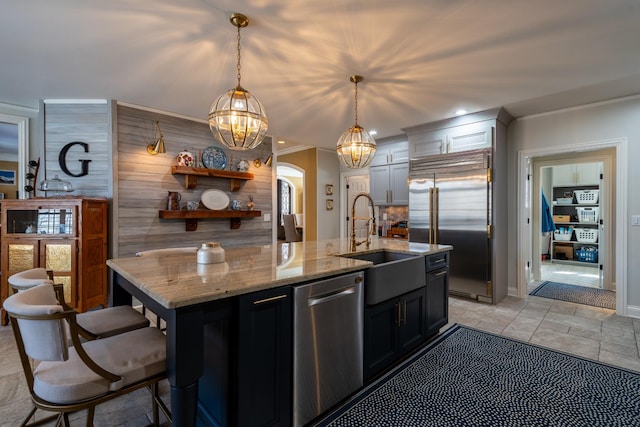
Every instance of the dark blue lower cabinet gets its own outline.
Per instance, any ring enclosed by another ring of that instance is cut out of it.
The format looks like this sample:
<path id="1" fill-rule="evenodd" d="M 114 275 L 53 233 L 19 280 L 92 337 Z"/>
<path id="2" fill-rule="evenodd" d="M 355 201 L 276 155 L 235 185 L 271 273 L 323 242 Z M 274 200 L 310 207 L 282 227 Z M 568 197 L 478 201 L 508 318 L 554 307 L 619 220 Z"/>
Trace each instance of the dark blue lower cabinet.
<path id="1" fill-rule="evenodd" d="M 425 258 L 426 264 L 426 336 L 429 338 L 437 334 L 441 327 L 445 326 L 448 322 L 449 257 L 449 251 L 428 256 Z"/>
<path id="2" fill-rule="evenodd" d="M 448 323 L 448 268 L 442 268 L 438 270 L 427 272 L 427 279 L 426 290 L 427 294 L 426 307 L 426 333 L 428 338 L 438 334 L 440 328 Z"/>
<path id="3" fill-rule="evenodd" d="M 206 323 L 204 334 L 204 372 L 199 382 L 198 395 L 198 412 L 197 425 L 209 427 L 234 426 L 291 426 L 292 342 L 292 296 L 291 287 L 282 287 L 236 297 L 233 313 L 227 318 Z"/>
<path id="4" fill-rule="evenodd" d="M 292 287 L 283 287 L 255 293 L 239 297 L 238 302 L 238 331 L 237 386 L 237 426 L 291 426 L 292 342 Z"/>
<path id="5" fill-rule="evenodd" d="M 396 298 L 365 308 L 364 367 L 364 377 L 365 381 L 369 380 L 397 361 L 401 357 L 421 344 L 426 339 L 425 302 L 425 288 L 420 288 Z"/>

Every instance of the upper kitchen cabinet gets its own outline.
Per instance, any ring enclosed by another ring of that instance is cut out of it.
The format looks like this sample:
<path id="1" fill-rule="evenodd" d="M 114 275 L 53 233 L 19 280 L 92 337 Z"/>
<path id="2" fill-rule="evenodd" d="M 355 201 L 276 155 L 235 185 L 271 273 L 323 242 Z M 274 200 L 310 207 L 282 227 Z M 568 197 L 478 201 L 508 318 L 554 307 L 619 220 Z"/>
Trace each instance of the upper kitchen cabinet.
<path id="1" fill-rule="evenodd" d="M 408 162 L 409 158 L 408 143 L 406 136 L 403 135 L 398 137 L 394 137 L 384 138 L 377 141 L 377 145 L 376 154 L 370 164 L 371 167 L 391 164 L 404 163 Z"/>
<path id="2" fill-rule="evenodd" d="M 411 159 L 434 155 L 475 150 L 486 148 L 495 148 L 495 139 L 496 119 L 507 126 L 513 118 L 504 110 L 500 108 L 480 112 L 403 129 L 409 137 L 409 155 Z"/>
<path id="3" fill-rule="evenodd" d="M 370 193 L 375 205 L 393 206 L 396 205 L 408 205 L 409 194 L 408 183 L 408 142 L 405 135 L 398 137 L 392 137 L 381 139 L 377 142 L 377 148 L 376 155 L 371 163 L 369 171 L 370 181 Z"/>
<path id="4" fill-rule="evenodd" d="M 571 164 L 555 166 L 553 168 L 553 186 L 557 187 L 562 186 L 572 186 L 595 185 L 600 185 L 601 163 L 579 163 L 577 164 Z"/>

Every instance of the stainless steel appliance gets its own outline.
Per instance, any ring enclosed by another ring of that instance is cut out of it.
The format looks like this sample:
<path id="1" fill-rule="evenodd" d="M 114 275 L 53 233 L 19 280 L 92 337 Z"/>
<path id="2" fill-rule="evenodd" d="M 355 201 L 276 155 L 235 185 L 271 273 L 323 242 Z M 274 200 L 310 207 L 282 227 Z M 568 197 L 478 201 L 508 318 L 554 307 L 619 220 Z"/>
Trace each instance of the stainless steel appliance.
<path id="1" fill-rule="evenodd" d="M 447 244 L 454 246 L 450 258 L 449 293 L 492 303 L 492 252 L 491 240 L 492 222 L 491 201 L 492 195 L 491 170 L 491 156 L 489 150 L 475 150 L 466 152 L 431 156 L 411 160 L 410 165 L 409 198 L 409 240 L 416 242 Z"/>
<path id="2" fill-rule="evenodd" d="M 363 292 L 364 272 L 358 272 L 299 286 L 294 288 L 294 349 L 293 426 L 302 426 L 362 386 L 363 382 L 363 313 L 364 303 Z"/>

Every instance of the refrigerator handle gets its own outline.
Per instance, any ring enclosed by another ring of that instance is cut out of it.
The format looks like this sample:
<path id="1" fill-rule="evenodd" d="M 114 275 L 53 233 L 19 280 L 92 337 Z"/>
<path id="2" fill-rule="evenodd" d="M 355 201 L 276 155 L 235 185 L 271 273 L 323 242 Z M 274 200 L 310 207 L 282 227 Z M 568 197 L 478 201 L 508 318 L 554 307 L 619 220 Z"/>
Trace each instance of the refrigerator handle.
<path id="1" fill-rule="evenodd" d="M 431 244 L 435 242 L 433 242 L 434 236 L 433 238 L 434 222 L 433 224 L 434 216 L 434 195 L 433 188 L 429 188 L 429 238 L 428 242 Z"/>
<path id="2" fill-rule="evenodd" d="M 434 231 L 434 239 L 433 243 L 435 244 L 439 244 L 438 238 L 439 222 L 439 191 L 437 187 L 433 188 L 434 194 L 434 211 L 433 209 L 434 221 L 433 225 Z"/>

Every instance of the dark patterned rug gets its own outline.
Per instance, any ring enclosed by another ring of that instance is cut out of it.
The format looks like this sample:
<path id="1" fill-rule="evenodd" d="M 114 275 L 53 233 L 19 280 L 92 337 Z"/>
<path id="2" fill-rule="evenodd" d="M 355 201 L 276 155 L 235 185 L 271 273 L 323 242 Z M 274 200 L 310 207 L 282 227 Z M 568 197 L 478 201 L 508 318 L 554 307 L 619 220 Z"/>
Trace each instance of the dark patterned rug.
<path id="1" fill-rule="evenodd" d="M 529 294 L 530 295 L 587 305 L 611 309 L 616 309 L 616 296 L 615 292 L 606 290 L 579 286 L 555 282 L 545 281 Z"/>
<path id="2" fill-rule="evenodd" d="M 461 326 L 454 325 L 414 356 L 357 394 L 339 409 L 323 419 L 317 426 L 379 427 L 390 426 L 634 426 L 640 425 L 640 373 L 630 371 Z"/>

